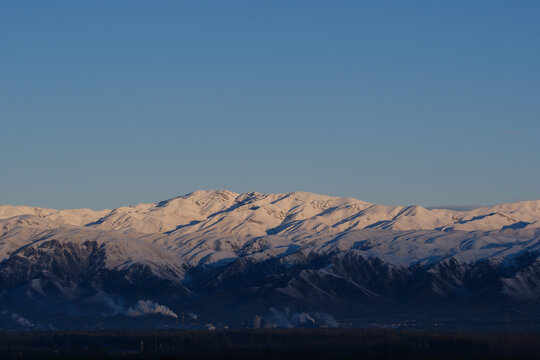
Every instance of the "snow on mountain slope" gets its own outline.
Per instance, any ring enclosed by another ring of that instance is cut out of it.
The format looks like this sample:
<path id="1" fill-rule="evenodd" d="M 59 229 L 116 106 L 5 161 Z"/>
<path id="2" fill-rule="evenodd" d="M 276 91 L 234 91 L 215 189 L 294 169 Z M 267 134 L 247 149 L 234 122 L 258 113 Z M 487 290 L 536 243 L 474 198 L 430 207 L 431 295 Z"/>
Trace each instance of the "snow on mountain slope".
<path id="1" fill-rule="evenodd" d="M 239 194 L 225 190 L 214 191 L 210 190 L 196 192 L 157 203 L 122 207 L 112 210 L 93 211 L 88 209 L 58 210 L 27 207 L 0 206 L 0 218 L 29 214 L 56 221 L 64 225 L 85 226 L 104 229 L 150 233 L 173 233 L 180 237 L 192 233 L 253 237 L 269 234 L 285 233 L 291 236 L 303 236 L 308 233 L 321 232 L 336 233 L 342 231 L 369 228 L 395 230 L 492 230 L 507 227 L 540 227 L 540 200 L 504 204 L 462 212 L 442 209 L 428 210 L 419 206 L 386 206 L 368 203 L 352 198 L 341 198 L 301 192 L 281 194 L 267 194 L 253 193 Z"/>
<path id="2" fill-rule="evenodd" d="M 125 233 L 134 233 L 130 238 L 147 241 L 190 264 L 231 262 L 240 253 L 247 254 L 254 249 L 259 249 L 258 257 L 278 256 L 292 247 L 304 246 L 334 239 L 336 244 L 342 243 L 346 238 L 359 236 L 359 241 L 369 234 L 369 242 L 378 244 L 373 248 L 379 249 L 378 256 L 385 256 L 394 249 L 392 261 L 411 263 L 428 257 L 427 251 L 434 246 L 437 238 L 444 238 L 445 242 L 437 244 L 437 257 L 463 252 L 468 257 L 495 256 L 493 251 L 473 253 L 470 248 L 455 244 L 453 238 L 462 239 L 469 232 L 474 232 L 472 238 L 489 239 L 489 230 L 518 229 L 531 229 L 540 227 L 540 200 L 504 204 L 462 212 L 439 209 L 428 210 L 419 206 L 386 206 L 367 203 L 356 199 L 335 197 L 302 192 L 281 194 L 237 193 L 225 190 L 215 191 L 209 190 L 196 192 L 153 204 L 142 204 L 109 210 L 95 211 L 86 209 L 58 210 L 27 207 L 0 206 L 0 232 L 5 233 L 18 225 L 24 225 L 9 236 L 0 235 L 0 254 L 3 258 L 38 234 L 45 236 L 50 229 L 72 227 L 71 234 L 79 232 L 81 237 L 94 238 L 96 233 L 103 237 L 126 237 Z M 384 230 L 401 232 L 414 231 L 413 235 L 390 236 Z M 106 231 L 92 233 L 92 229 Z M 413 249 L 405 247 L 417 243 Z"/>
<path id="3" fill-rule="evenodd" d="M 46 236 L 51 230 L 61 226 L 57 223 L 34 215 L 22 215 L 0 220 L 0 262 L 8 257 L 12 253 L 18 249 L 30 243 L 33 239 Z"/>
<path id="4" fill-rule="evenodd" d="M 301 192 L 282 194 L 264 194 L 254 193 L 238 194 L 228 191 L 199 191 L 156 204 L 143 204 L 115 209 L 91 226 L 116 230 L 146 232 L 169 232 L 181 236 L 194 233 L 252 237 L 270 234 L 285 233 L 291 236 L 302 236 L 306 234 L 323 232 L 334 233 L 346 230 L 369 228 L 397 230 L 430 230 L 434 229 L 461 230 L 485 230 L 500 229 L 506 226 L 539 227 L 540 223 L 535 222 L 540 216 L 539 201 L 506 204 L 495 207 L 478 208 L 472 211 L 460 212 L 448 210 L 428 210 L 419 206 L 386 206 L 367 203 L 356 199 L 333 197 Z"/>
<path id="5" fill-rule="evenodd" d="M 112 210 L 94 211 L 85 209 L 59 210 L 24 207 L 0 206 L 0 304 L 35 321 L 39 316 L 25 311 L 29 308 L 56 309 L 60 315 L 67 303 L 84 312 L 115 314 L 141 300 L 153 300 L 176 311 L 191 306 L 199 306 L 203 312 L 215 309 L 220 313 L 241 303 L 253 308 L 293 302 L 303 306 L 333 306 L 342 303 L 376 306 L 380 304 L 414 304 L 458 298 L 468 301 L 540 301 L 540 201 L 517 202 L 464 211 L 437 209 L 429 210 L 419 206 L 385 206 L 352 199 L 297 192 L 281 194 L 237 193 L 229 191 L 197 191 L 192 193 L 157 203 L 122 207 Z"/>
<path id="6" fill-rule="evenodd" d="M 440 217 L 425 208 L 418 206 L 411 206 L 402 208 L 389 220 L 382 220 L 376 223 L 367 226 L 368 228 L 400 230 L 411 230 L 432 229 L 442 227 L 448 223 L 448 219 L 444 217 Z"/>
<path id="7" fill-rule="evenodd" d="M 137 263 L 142 263 L 160 266 L 165 265 L 182 270 L 182 262 L 171 253 L 153 244 L 155 236 L 142 233 L 128 233 L 74 226 L 66 226 L 61 223 L 31 215 L 21 215 L 0 221 L 0 262 L 15 254 L 18 250 L 30 247 L 38 247 L 42 244 L 54 241 L 63 243 L 82 244 L 86 242 L 94 242 L 106 252 L 106 266 L 111 269 L 125 267 Z"/>
<path id="8" fill-rule="evenodd" d="M 5 219 L 16 216 L 25 215 L 32 215 L 43 218 L 48 219 L 67 225 L 71 225 L 82 226 L 92 222 L 96 221 L 110 212 L 111 211 L 106 209 L 104 210 L 96 211 L 88 209 L 80 209 L 58 210 L 44 208 L 24 206 L 20 206 L 0 205 L 0 219 Z"/>

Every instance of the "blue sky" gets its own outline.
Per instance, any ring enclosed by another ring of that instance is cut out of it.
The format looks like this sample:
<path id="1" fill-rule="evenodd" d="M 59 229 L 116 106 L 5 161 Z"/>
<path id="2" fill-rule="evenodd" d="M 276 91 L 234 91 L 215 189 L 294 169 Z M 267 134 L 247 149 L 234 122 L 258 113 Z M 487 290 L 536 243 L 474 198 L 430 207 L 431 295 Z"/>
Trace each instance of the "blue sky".
<path id="1" fill-rule="evenodd" d="M 540 198 L 540 1 L 185 1 L 131 1 L 3 1 L 0 5 L 0 151 L 3 159 L 0 175 L 0 203 L 66 208 L 77 207 L 102 208 L 162 200 L 199 189 L 229 189 L 234 191 L 285 192 L 300 190 L 339 196 L 349 196 L 384 204 L 484 204 Z"/>

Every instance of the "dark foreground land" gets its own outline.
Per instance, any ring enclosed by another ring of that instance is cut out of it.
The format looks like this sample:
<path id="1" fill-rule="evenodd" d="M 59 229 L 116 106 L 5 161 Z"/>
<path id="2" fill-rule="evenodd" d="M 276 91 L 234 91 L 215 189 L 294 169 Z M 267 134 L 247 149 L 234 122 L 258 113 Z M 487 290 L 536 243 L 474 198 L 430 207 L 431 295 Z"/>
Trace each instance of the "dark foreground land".
<path id="1" fill-rule="evenodd" d="M 229 330 L 207 331 L 202 330 L 164 331 L 118 331 L 96 332 L 8 332 L 0 333 L 0 359 L 225 359 L 336 359 L 538 359 L 540 352 L 540 335 L 511 333 L 502 334 L 435 332 L 406 330 L 348 329 L 274 329 L 270 330 Z"/>

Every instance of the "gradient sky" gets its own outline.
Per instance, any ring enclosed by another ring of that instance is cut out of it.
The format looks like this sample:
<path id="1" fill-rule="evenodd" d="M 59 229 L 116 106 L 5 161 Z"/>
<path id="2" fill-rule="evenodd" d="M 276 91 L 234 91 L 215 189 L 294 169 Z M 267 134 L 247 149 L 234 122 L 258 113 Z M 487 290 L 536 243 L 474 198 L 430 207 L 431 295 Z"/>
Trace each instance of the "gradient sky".
<path id="1" fill-rule="evenodd" d="M 299 190 L 348 197 L 386 204 L 486 204 L 540 198 L 540 2 L 536 1 L 176 1 L 131 1 L 1 1 L 0 6 L 0 204 L 27 205 L 61 208 L 83 207 L 106 208 L 165 199 L 200 189 L 228 189 L 238 192 L 286 192 Z"/>

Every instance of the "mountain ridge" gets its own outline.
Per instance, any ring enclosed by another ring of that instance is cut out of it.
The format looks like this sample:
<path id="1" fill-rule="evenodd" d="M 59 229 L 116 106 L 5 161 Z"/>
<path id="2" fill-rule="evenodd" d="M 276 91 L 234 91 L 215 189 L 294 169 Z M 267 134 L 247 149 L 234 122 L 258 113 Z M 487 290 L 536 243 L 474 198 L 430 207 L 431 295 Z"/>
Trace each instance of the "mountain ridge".
<path id="1" fill-rule="evenodd" d="M 81 317 L 91 317 L 95 328 L 104 322 L 113 326 L 123 326 L 140 303 L 151 308 L 167 308 L 174 313 L 188 309 L 210 321 L 227 321 L 238 325 L 257 314 L 272 316 L 276 309 L 282 312 L 288 309 L 334 314 L 339 317 L 369 317 L 371 313 L 391 314 L 403 306 L 419 314 L 429 311 L 438 317 L 441 308 L 459 306 L 466 312 L 475 307 L 496 311 L 527 306 L 536 311 L 540 302 L 540 200 L 501 204 L 467 211 L 428 209 L 419 206 L 384 206 L 353 199 L 298 192 L 280 194 L 236 193 L 229 191 L 198 191 L 159 202 L 97 211 L 85 209 L 60 210 L 0 205 L 0 317 L 22 316 L 36 326 L 73 327 Z M 158 316 L 153 321 L 160 326 L 167 322 Z M 29 325 L 12 325 L 27 329 Z"/>
<path id="2" fill-rule="evenodd" d="M 37 207 L 0 205 L 0 219 L 21 215 L 32 215 L 57 221 L 65 225 L 82 226 L 90 226 L 119 230 L 152 233 L 173 231 L 188 227 L 196 225 L 195 222 L 207 221 L 219 215 L 234 212 L 236 216 L 249 205 L 254 213 L 246 215 L 242 220 L 254 223 L 275 224 L 275 219 L 304 220 L 317 215 L 319 220 L 331 220 L 329 207 L 334 207 L 336 211 L 341 210 L 340 219 L 331 224 L 327 221 L 321 221 L 312 227 L 330 226 L 341 229 L 347 224 L 355 228 L 375 228 L 401 230 L 453 229 L 472 230 L 486 230 L 500 228 L 519 222 L 527 222 L 526 226 L 536 227 L 540 225 L 537 221 L 540 214 L 540 200 L 534 200 L 506 203 L 462 211 L 443 209 L 428 209 L 419 205 L 405 206 L 388 206 L 369 203 L 349 197 L 335 197 L 305 192 L 266 194 L 252 192 L 241 194 L 226 190 L 199 190 L 194 192 L 155 203 L 141 203 L 136 205 L 119 207 L 111 210 L 70 209 L 58 210 Z M 280 222 L 281 228 L 294 225 Z M 349 216 L 354 223 L 345 221 Z M 264 211 L 258 211 L 262 205 Z M 199 227 L 212 225 L 208 223 Z"/>

